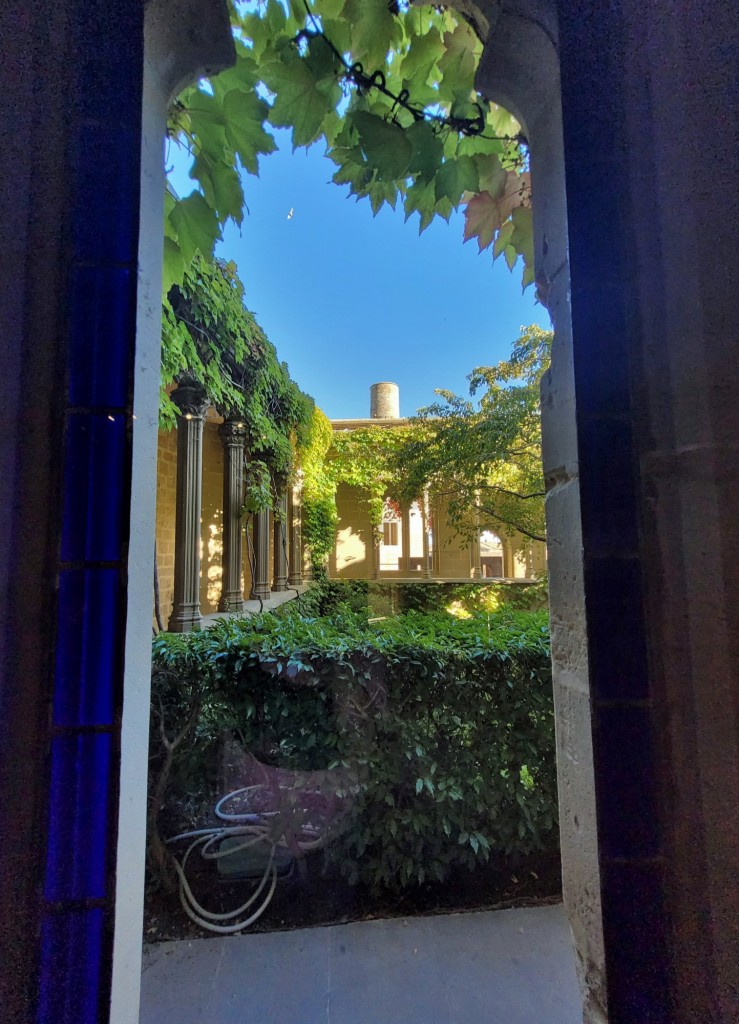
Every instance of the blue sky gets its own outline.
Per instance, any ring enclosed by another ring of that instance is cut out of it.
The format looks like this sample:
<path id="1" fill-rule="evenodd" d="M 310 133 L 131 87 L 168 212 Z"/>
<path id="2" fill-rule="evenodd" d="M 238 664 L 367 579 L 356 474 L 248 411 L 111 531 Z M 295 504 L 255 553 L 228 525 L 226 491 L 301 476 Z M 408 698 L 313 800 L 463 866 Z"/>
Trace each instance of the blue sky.
<path id="1" fill-rule="evenodd" d="M 318 145 L 292 153 L 288 132 L 276 132 L 280 150 L 260 160 L 260 178 L 244 174 L 243 183 L 248 209 L 241 230 L 230 224 L 216 252 L 236 263 L 245 288 L 246 301 L 298 383 L 332 419 L 369 415 L 369 386 L 376 381 L 391 380 L 399 385 L 402 416 L 434 401 L 434 389 L 441 386 L 467 395 L 466 375 L 476 366 L 494 363 L 507 356 L 521 325 L 536 323 L 549 327 L 547 311 L 535 303 L 533 286 L 522 295 L 520 265 L 511 273 L 501 259 L 493 264 L 490 250 L 478 255 L 476 242 L 463 243 L 463 213 L 454 213 L 448 225 L 438 217 L 420 237 L 417 214 L 405 224 L 403 210 L 386 207 L 374 218 L 369 201 L 347 196 L 347 188 L 330 182 L 334 167 Z M 186 162 L 180 159 L 170 177 L 181 197 L 192 191 L 193 183 L 186 175 Z"/>

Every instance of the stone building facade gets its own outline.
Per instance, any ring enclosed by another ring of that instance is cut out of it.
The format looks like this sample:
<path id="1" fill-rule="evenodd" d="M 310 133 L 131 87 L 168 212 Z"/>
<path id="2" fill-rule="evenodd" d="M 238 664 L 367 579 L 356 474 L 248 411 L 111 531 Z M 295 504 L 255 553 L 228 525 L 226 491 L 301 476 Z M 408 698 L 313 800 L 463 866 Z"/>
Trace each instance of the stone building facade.
<path id="1" fill-rule="evenodd" d="M 379 545 L 375 539 L 375 530 L 360 488 L 341 483 L 336 494 L 338 520 L 335 546 L 329 560 L 329 574 L 333 577 L 352 579 L 437 579 L 461 581 L 470 579 L 493 578 L 512 580 L 534 578 L 546 572 L 546 548 L 543 542 L 529 540 L 516 532 L 496 531 L 493 523 L 481 522 L 478 536 L 469 540 L 460 538 L 449 524 L 443 497 L 432 504 L 428 500 L 401 505 L 392 492 L 387 492 Z M 399 413 L 399 387 L 390 381 L 371 385 L 369 418 L 331 420 L 334 432 L 368 428 L 393 429 L 408 423 Z"/>

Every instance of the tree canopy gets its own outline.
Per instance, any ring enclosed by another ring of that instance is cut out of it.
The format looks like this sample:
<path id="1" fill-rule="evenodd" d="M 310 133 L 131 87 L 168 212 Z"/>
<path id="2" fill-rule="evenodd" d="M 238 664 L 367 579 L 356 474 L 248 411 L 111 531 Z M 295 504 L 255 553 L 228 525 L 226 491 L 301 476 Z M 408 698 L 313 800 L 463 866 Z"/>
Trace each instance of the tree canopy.
<path id="1" fill-rule="evenodd" d="M 465 239 L 476 238 L 481 251 L 490 246 L 513 267 L 520 254 L 524 261 L 524 286 L 533 280 L 533 250 L 529 183 L 525 142 L 513 117 L 477 93 L 474 80 L 486 27 L 447 8 L 383 0 L 261 0 L 245 3 L 232 0 L 231 10 L 236 56 L 235 66 L 184 91 L 170 108 L 168 138 L 189 151 L 195 191 L 181 199 L 168 192 L 165 213 L 164 295 L 181 280 L 196 252 L 210 256 L 226 221 L 243 222 L 246 201 L 240 171 L 258 175 L 260 158 L 277 148 L 269 126 L 290 128 L 294 148 L 320 143 L 336 167 L 333 180 L 358 198 L 368 198 L 375 213 L 385 204 L 402 204 L 407 219 L 417 213 L 421 232 L 436 215 L 447 218 L 462 204 L 466 215 Z"/>
<path id="2" fill-rule="evenodd" d="M 541 437 L 539 391 L 541 379 L 550 362 L 552 333 L 534 325 L 526 328 L 513 347 L 511 357 L 495 366 L 476 368 L 469 377 L 471 401 L 444 390 L 437 390 L 440 401 L 420 411 L 396 456 L 397 495 L 410 501 L 427 489 L 446 503 L 448 523 L 461 534 L 471 537 L 483 528 L 505 533 L 517 532 L 533 540 L 544 540 L 544 484 L 541 460 Z"/>

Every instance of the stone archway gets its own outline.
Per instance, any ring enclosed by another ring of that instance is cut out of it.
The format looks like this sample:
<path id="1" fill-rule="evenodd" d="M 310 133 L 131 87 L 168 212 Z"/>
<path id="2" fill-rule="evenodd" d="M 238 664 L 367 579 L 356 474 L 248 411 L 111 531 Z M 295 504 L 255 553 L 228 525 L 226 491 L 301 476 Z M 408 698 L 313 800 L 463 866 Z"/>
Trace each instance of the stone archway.
<path id="1" fill-rule="evenodd" d="M 736 191 L 725 149 L 734 109 L 732 46 L 736 30 L 734 6 L 722 0 L 653 1 L 525 0 L 472 5 L 458 1 L 491 30 L 479 79 L 484 92 L 519 114 L 532 142 L 538 277 L 557 330 L 553 368 L 543 393 L 560 759 L 568 901 L 595 1022 L 604 1002 L 604 952 L 611 1020 L 633 1024 L 737 1019 L 739 749 L 736 736 L 739 532 L 737 458 L 739 370 L 731 307 Z M 121 574 L 119 632 L 99 639 L 109 668 L 89 678 L 93 685 L 110 685 L 122 718 L 106 726 L 117 747 L 110 769 L 112 802 L 123 779 L 105 867 L 116 892 L 111 1021 L 135 1024 L 138 977 L 147 723 L 148 625 L 154 481 L 162 183 L 161 135 L 167 98 L 183 82 L 231 60 L 227 6 L 194 0 L 150 1 L 142 128 L 142 3 L 63 0 L 36 5 L 9 0 L 2 7 L 4 128 L 2 184 L 11 218 L 3 239 L 5 428 L 0 434 L 3 479 L 15 499 L 4 504 L 0 546 L 4 607 L 0 782 L 9 837 L 0 847 L 0 910 L 28 926 L 0 935 L 0 980 L 5 1005 L 17 1022 L 35 1021 L 40 963 L 59 990 L 78 981 L 76 955 L 54 962 L 55 951 L 83 949 L 63 927 L 68 905 L 41 903 L 52 751 L 63 746 L 49 719 L 63 636 L 82 637 L 80 621 L 62 617 L 58 581 L 101 568 L 90 563 L 91 520 L 63 503 L 71 423 L 127 417 L 115 484 L 123 495 L 123 545 L 102 568 Z M 77 401 L 66 389 L 73 368 L 124 388 L 112 412 L 99 393 Z M 70 521 L 82 546 L 82 561 L 62 559 L 59 538 Z M 107 973 L 109 929 L 95 961 Z M 75 607 L 85 617 L 93 602 L 82 595 Z M 99 240 L 114 231 L 116 252 Z M 136 340 L 130 316 L 138 300 Z M 80 295 L 99 299 L 81 308 Z"/>

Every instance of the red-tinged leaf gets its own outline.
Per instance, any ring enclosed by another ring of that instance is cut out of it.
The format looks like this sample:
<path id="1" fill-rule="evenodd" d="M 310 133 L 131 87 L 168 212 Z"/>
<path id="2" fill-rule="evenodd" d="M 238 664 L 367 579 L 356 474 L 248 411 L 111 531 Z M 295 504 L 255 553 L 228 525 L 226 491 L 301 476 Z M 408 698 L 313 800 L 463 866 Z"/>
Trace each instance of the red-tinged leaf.
<path id="1" fill-rule="evenodd" d="M 470 200 L 467 204 L 465 210 L 465 218 L 464 241 L 468 241 L 477 237 L 479 251 L 482 251 L 492 243 L 498 220 L 497 201 L 488 191 L 483 191 Z"/>

